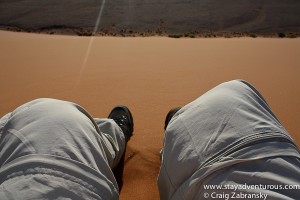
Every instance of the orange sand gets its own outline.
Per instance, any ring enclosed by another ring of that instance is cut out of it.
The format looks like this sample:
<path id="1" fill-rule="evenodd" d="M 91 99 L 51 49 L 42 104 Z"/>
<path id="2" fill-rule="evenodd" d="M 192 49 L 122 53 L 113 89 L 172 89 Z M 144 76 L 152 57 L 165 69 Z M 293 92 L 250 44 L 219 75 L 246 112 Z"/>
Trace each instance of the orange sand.
<path id="1" fill-rule="evenodd" d="M 212 39 L 174 39 L 157 37 L 143 38 L 84 37 L 66 36 L 56 36 L 36 34 L 16 33 L 0 31 L 0 92 L 0 115 L 3 115 L 18 106 L 33 99 L 43 97 L 49 97 L 73 101 L 83 106 L 95 117 L 106 117 L 115 104 L 126 104 L 132 111 L 135 122 L 135 128 L 134 135 L 128 145 L 124 175 L 123 179 L 124 183 L 121 193 L 121 199 L 159 199 L 156 181 L 159 168 L 159 154 L 163 139 L 163 126 L 165 115 L 171 107 L 185 105 L 221 82 L 239 78 L 247 80 L 257 87 L 266 99 L 285 127 L 297 141 L 300 145 L 300 81 L 299 77 L 300 73 L 300 39 L 283 39 L 241 38 L 226 39 L 222 38 Z"/>

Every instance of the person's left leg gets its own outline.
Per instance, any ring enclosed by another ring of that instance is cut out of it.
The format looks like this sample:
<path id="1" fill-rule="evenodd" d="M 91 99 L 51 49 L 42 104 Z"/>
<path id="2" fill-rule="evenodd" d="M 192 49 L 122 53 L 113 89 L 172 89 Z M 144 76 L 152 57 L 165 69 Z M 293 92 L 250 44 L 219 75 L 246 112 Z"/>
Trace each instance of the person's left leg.
<path id="1" fill-rule="evenodd" d="M 132 135 L 133 131 L 133 125 L 134 127 L 133 119 L 132 115 L 130 111 L 127 107 L 123 105 L 118 106 L 114 107 L 108 116 L 108 118 L 93 118 L 102 135 L 104 135 L 106 143 L 110 143 L 112 145 L 112 149 L 108 149 L 109 153 L 114 156 L 108 158 L 111 168 L 114 169 L 118 165 L 119 161 L 124 153 L 126 144 L 129 140 Z"/>
<path id="2" fill-rule="evenodd" d="M 21 106 L 11 113 L 0 119 L 0 175 L 1 185 L 0 190 L 10 188 L 11 190 L 9 195 L 22 196 L 23 199 L 29 199 L 42 196 L 52 198 L 54 194 L 58 197 L 77 196 L 86 199 L 99 197 L 113 199 L 118 196 L 118 187 L 111 169 L 117 165 L 125 150 L 126 141 L 122 130 L 119 126 L 113 119 L 99 120 L 95 120 L 81 107 L 73 103 L 69 102 L 52 99 L 37 99 Z M 29 187 L 35 187 L 37 193 L 28 193 Z M 6 194 L 2 193 L 1 199 L 6 199 Z M 10 177 L 13 173 L 15 178 Z M 68 191 L 67 193 L 61 191 Z"/>
<path id="3" fill-rule="evenodd" d="M 113 143 L 114 151 L 112 154 L 116 154 L 115 158 L 110 161 L 113 171 L 115 177 L 118 184 L 120 190 L 122 189 L 123 181 L 122 177 L 123 177 L 124 166 L 125 158 L 126 144 L 130 139 L 132 135 L 134 126 L 133 119 L 132 115 L 129 109 L 126 106 L 120 105 L 112 109 L 111 113 L 109 114 L 108 118 L 101 119 L 97 118 L 94 119 L 99 128 L 101 133 L 105 135 L 107 142 Z"/>

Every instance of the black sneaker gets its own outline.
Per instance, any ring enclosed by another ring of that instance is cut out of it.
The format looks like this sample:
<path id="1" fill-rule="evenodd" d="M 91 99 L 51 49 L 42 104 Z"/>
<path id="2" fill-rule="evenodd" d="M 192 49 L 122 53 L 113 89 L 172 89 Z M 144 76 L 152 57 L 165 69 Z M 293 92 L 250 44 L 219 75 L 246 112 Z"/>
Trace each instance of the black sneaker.
<path id="1" fill-rule="evenodd" d="M 166 130 L 167 127 L 169 123 L 172 118 L 176 113 L 178 111 L 182 108 L 181 107 L 178 107 L 171 109 L 168 113 L 166 117 L 165 122 L 164 130 Z"/>
<path id="2" fill-rule="evenodd" d="M 133 122 L 133 118 L 131 113 L 127 107 L 122 105 L 120 105 L 115 107 L 114 107 L 108 117 L 109 118 L 114 120 L 122 130 L 125 136 L 126 142 L 129 140 L 132 135 L 133 131 L 134 124 Z"/>

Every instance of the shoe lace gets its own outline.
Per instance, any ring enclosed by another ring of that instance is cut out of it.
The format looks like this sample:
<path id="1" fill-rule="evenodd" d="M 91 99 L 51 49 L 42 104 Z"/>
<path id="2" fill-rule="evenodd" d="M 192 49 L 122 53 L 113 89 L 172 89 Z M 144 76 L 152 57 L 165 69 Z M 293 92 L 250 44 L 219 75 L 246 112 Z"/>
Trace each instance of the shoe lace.
<path id="1" fill-rule="evenodd" d="M 123 115 L 117 117 L 116 118 L 115 116 L 114 121 L 121 127 L 125 125 L 126 125 L 126 123 L 127 117 Z"/>

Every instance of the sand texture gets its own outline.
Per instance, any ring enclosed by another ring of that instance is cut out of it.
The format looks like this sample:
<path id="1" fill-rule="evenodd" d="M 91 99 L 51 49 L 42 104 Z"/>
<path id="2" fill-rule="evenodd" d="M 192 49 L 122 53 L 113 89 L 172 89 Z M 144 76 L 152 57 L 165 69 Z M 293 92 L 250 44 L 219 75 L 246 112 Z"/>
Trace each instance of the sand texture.
<path id="1" fill-rule="evenodd" d="M 95 117 L 107 117 L 112 107 L 118 104 L 126 104 L 132 111 L 135 123 L 134 135 L 128 145 L 123 181 L 124 185 L 121 194 L 121 199 L 159 199 L 156 181 L 159 168 L 159 154 L 163 141 L 163 126 L 166 113 L 173 107 L 185 105 L 221 82 L 236 79 L 244 79 L 255 85 L 269 103 L 275 113 L 292 136 L 300 143 L 300 81 L 299 77 L 300 73 L 300 39 L 264 39 L 260 38 L 206 39 L 177 39 L 157 37 L 136 38 L 57 36 L 38 34 L 16 33 L 0 31 L 0 92 L 0 116 L 4 115 L 20 105 L 35 98 L 48 97 L 73 101 L 83 106 Z"/>
<path id="2" fill-rule="evenodd" d="M 117 34 L 125 35 L 139 33 L 144 34 L 182 34 L 186 33 L 189 36 L 205 33 L 218 33 L 222 32 L 233 33 L 252 33 L 262 35 L 266 34 L 269 35 L 281 33 L 300 33 L 300 1 L 298 0 L 187 0 L 153 0 L 149 1 L 131 0 L 116 0 L 112 1 L 102 0 L 98 1 L 94 0 L 53 0 L 49 1 L 33 0 L 2 0 L 0 4 L 0 27 L 16 27 L 32 31 L 47 31 L 52 33 L 65 31 L 76 30 L 77 34 L 90 34 L 94 31 L 112 35 Z"/>

